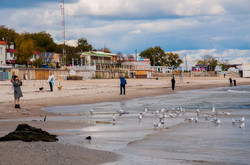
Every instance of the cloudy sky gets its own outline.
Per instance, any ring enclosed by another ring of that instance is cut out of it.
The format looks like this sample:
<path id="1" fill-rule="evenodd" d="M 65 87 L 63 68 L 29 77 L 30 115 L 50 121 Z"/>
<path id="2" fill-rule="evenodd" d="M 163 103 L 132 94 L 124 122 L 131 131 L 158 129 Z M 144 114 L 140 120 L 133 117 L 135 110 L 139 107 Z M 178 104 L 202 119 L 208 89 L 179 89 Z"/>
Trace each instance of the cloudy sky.
<path id="1" fill-rule="evenodd" d="M 124 55 L 130 53 L 134 55 L 136 48 L 139 52 L 149 47 L 160 46 L 167 52 L 176 52 L 180 54 L 182 59 L 187 54 L 188 65 L 192 65 L 193 60 L 204 55 L 209 54 L 221 60 L 228 60 L 232 63 L 241 63 L 245 61 L 250 62 L 250 0 L 65 0 L 66 40 L 66 44 L 74 44 L 77 39 L 84 37 L 96 48 L 103 48 L 105 44 L 113 53 L 122 52 Z M 62 42 L 61 9 L 61 0 L 0 0 L 0 25 L 5 25 L 10 28 L 14 28 L 18 32 L 36 32 L 45 31 L 49 32 L 57 43 Z"/>

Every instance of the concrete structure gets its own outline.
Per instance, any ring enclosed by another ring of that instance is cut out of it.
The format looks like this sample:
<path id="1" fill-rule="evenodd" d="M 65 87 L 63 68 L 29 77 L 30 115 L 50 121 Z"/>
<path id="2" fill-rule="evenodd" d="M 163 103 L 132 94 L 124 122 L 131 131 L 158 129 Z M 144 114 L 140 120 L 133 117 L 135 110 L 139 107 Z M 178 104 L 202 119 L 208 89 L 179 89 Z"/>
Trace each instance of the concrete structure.
<path id="1" fill-rule="evenodd" d="M 242 65 L 243 77 L 246 78 L 250 78 L 250 63 L 245 63 Z"/>
<path id="2" fill-rule="evenodd" d="M 117 62 L 117 56 L 116 54 L 100 52 L 82 52 L 84 53 L 80 53 L 81 61 L 82 65 L 84 63 L 86 65 L 104 64 L 113 64 Z M 83 59 L 84 57 L 85 61 L 83 63 Z"/>
<path id="3" fill-rule="evenodd" d="M 0 66 L 2 66 L 6 64 L 6 54 L 7 46 L 6 42 L 2 41 L 0 41 Z"/>

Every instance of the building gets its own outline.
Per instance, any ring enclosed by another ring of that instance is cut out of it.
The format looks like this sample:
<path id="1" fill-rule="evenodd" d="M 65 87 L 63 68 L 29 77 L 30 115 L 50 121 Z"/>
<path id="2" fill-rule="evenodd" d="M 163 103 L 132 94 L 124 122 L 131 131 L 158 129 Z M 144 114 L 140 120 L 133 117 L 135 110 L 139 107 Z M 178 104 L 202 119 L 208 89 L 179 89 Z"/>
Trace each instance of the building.
<path id="1" fill-rule="evenodd" d="M 44 64 L 48 65 L 53 64 L 51 65 L 57 66 L 57 64 L 60 65 L 60 54 L 53 52 L 42 52 L 41 54 L 42 60 Z"/>
<path id="2" fill-rule="evenodd" d="M 150 63 L 136 62 L 126 62 L 122 63 L 122 65 L 124 69 L 129 71 L 129 77 L 132 78 L 151 78 L 152 76 L 152 69 Z"/>
<path id="3" fill-rule="evenodd" d="M 7 43 L 3 41 L 0 41 L 0 66 L 2 66 L 6 64 L 6 55 Z"/>
<path id="4" fill-rule="evenodd" d="M 243 77 L 246 78 L 250 78 L 250 63 L 245 63 L 242 65 Z"/>
<path id="5" fill-rule="evenodd" d="M 88 65 L 105 64 L 113 64 L 117 62 L 117 56 L 116 54 L 100 52 L 99 51 L 95 52 L 94 51 L 90 52 L 86 52 L 80 53 L 81 60 L 83 60 L 84 57 L 85 62 L 80 62 L 83 63 L 84 63 Z"/>

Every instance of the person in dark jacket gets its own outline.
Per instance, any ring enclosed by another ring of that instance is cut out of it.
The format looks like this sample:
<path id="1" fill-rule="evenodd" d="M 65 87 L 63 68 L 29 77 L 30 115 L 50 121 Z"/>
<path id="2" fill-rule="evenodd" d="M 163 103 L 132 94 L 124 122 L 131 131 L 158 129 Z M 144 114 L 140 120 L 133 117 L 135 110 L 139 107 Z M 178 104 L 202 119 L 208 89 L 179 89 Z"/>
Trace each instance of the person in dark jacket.
<path id="1" fill-rule="evenodd" d="M 229 80 L 230 86 L 233 86 L 232 79 L 230 76 Z"/>
<path id="2" fill-rule="evenodd" d="M 236 86 L 236 80 L 235 79 L 233 80 L 234 86 Z"/>
<path id="3" fill-rule="evenodd" d="M 19 77 L 15 75 L 16 76 L 13 76 L 14 79 L 12 83 L 13 83 L 14 91 L 14 95 L 15 101 L 14 99 L 15 108 L 20 108 L 20 97 L 23 97 L 22 92 L 20 86 L 22 86 L 22 80 L 17 78 Z"/>
<path id="4" fill-rule="evenodd" d="M 175 79 L 174 76 L 171 80 L 172 86 L 172 90 L 176 89 L 175 88 Z"/>
<path id="5" fill-rule="evenodd" d="M 121 76 L 120 79 L 120 95 L 122 95 L 122 90 L 123 88 L 123 93 L 125 96 L 125 86 L 127 83 L 125 79 L 125 77 Z"/>

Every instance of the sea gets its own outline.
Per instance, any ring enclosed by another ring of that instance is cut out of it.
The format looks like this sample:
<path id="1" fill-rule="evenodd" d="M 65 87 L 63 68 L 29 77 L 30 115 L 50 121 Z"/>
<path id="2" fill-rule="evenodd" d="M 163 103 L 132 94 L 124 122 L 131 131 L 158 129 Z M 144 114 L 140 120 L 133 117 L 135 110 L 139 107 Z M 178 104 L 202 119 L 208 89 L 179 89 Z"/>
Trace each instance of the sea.
<path id="1" fill-rule="evenodd" d="M 250 164 L 250 86 L 239 86 L 235 87 L 223 87 L 211 89 L 194 90 L 178 91 L 173 94 L 169 94 L 158 96 L 138 98 L 119 102 L 107 102 L 69 106 L 49 107 L 42 109 L 49 112 L 64 114 L 59 117 L 47 119 L 52 121 L 89 122 L 91 126 L 76 129 L 54 130 L 53 133 L 63 135 L 59 137 L 59 142 L 100 150 L 110 151 L 121 155 L 119 161 L 104 164 L 107 165 L 133 165 L 198 164 L 219 164 L 226 165 L 234 164 L 241 165 Z M 91 140 L 86 140 L 86 136 L 91 136 Z M 214 121 L 219 119 L 221 122 L 217 124 Z M 160 120 L 165 123 L 158 124 Z M 141 121 L 139 118 L 140 114 L 142 117 Z M 242 117 L 246 120 L 241 121 Z M 236 121 L 233 125 L 232 120 Z M 208 120 L 204 119 L 206 115 Z"/>

